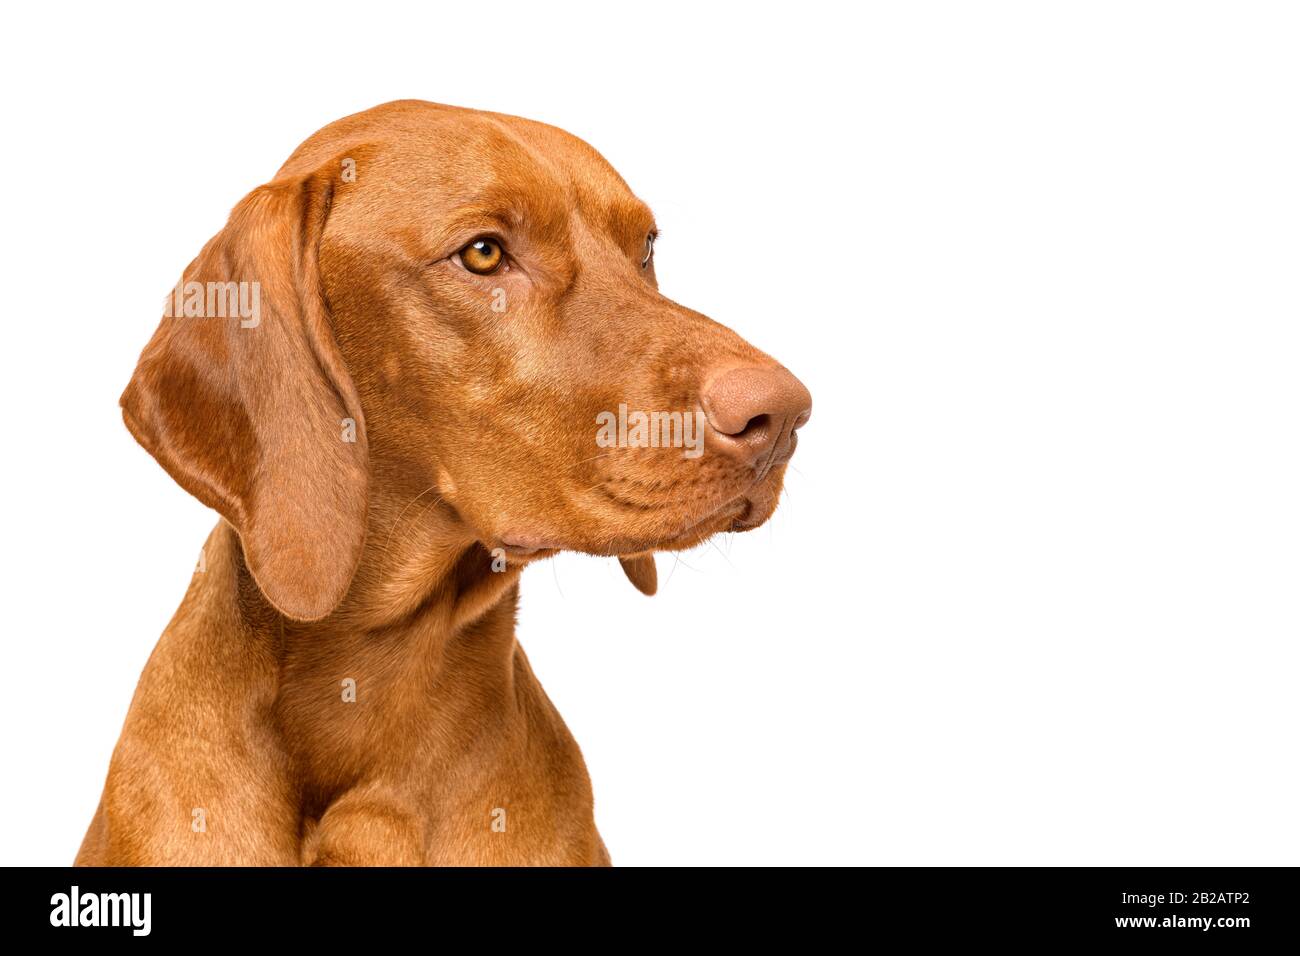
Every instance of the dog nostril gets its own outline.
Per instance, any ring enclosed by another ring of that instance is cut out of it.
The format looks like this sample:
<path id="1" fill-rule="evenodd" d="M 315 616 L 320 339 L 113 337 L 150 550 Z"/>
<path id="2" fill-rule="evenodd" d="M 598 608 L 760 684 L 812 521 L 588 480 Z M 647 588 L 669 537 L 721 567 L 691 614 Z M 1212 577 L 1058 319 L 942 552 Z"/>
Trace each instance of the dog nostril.
<path id="1" fill-rule="evenodd" d="M 768 414 L 762 414 L 750 419 L 742 430 L 733 437 L 743 438 L 750 438 L 759 436 L 769 425 L 771 418 Z"/>

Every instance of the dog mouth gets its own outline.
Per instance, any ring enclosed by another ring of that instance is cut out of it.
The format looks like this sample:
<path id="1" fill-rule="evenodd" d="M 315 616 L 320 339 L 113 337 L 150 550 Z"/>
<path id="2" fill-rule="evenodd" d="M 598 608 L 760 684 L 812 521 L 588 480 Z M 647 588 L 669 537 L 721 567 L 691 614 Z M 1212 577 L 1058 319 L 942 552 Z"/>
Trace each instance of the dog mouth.
<path id="1" fill-rule="evenodd" d="M 526 563 L 551 556 L 560 551 L 572 551 L 597 556 L 616 556 L 655 551 L 664 552 L 689 550 L 717 533 L 743 533 L 764 525 L 775 510 L 782 486 L 787 455 L 742 486 L 710 495 L 697 495 L 695 501 L 675 499 L 672 489 L 655 489 L 656 493 L 633 497 L 600 487 L 597 502 L 588 501 L 582 510 L 594 528 L 575 534 L 529 529 L 512 529 L 500 534 L 487 549 L 498 548 L 511 563 Z"/>
<path id="2" fill-rule="evenodd" d="M 710 535 L 723 531 L 745 531 L 762 523 L 748 524 L 754 511 L 753 501 L 743 496 L 729 502 L 702 519 L 690 525 L 681 532 L 655 544 L 653 550 L 667 551 L 684 549 L 702 541 Z"/>
<path id="3" fill-rule="evenodd" d="M 775 510 L 781 487 L 780 476 L 771 481 L 769 476 L 757 482 L 743 493 L 728 500 L 722 505 L 678 531 L 644 544 L 639 550 L 668 551 L 681 551 L 697 546 L 716 533 L 741 533 L 755 529 L 765 524 Z"/>
<path id="4" fill-rule="evenodd" d="M 761 526 L 771 513 L 747 494 L 728 501 L 701 518 L 692 519 L 681 529 L 662 534 L 617 536 L 596 546 L 576 544 L 555 538 L 510 532 L 501 536 L 496 545 L 508 559 L 518 562 L 527 562 L 551 556 L 564 549 L 600 556 L 610 556 L 649 551 L 677 551 L 689 549 L 720 532 L 745 532 Z"/>

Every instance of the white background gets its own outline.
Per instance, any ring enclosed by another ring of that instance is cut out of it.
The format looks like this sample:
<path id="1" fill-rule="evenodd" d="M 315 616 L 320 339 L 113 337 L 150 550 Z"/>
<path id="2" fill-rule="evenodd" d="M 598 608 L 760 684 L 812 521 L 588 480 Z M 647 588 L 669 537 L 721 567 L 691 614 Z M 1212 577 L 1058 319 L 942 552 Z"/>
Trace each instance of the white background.
<path id="1" fill-rule="evenodd" d="M 741 5 L 493 3 L 273 4 L 8 10 L 3 41 L 3 554 L 0 863 L 68 864 L 90 819 L 141 666 L 180 599 L 214 515 L 178 489 L 126 433 L 115 405 L 175 277 L 245 192 L 268 178 L 301 140 L 332 119 L 394 98 L 415 97 L 524 115 L 567 128 L 597 146 L 661 217 L 658 270 L 665 293 L 728 324 L 792 368 L 816 398 L 780 511 L 769 526 L 661 564 L 659 597 L 638 596 L 611 562 L 569 555 L 525 574 L 520 642 L 584 751 L 595 785 L 598 824 L 618 864 L 1298 864 L 1297 686 L 1300 552 L 1300 326 L 1300 29 L 1285 5 L 1184 3 Z"/>

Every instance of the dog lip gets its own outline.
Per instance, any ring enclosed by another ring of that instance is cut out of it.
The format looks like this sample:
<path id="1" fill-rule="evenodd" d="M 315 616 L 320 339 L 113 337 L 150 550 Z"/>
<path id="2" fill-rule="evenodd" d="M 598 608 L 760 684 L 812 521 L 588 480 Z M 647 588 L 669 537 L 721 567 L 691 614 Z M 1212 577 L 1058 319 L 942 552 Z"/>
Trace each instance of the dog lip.
<path id="1" fill-rule="evenodd" d="M 798 435 L 792 431 L 783 447 L 773 453 L 772 457 L 762 469 L 756 485 L 766 478 L 774 469 L 788 464 L 793 458 L 798 443 Z"/>
<path id="2" fill-rule="evenodd" d="M 500 537 L 500 546 L 509 553 L 520 556 L 534 555 L 546 551 L 559 550 L 559 545 L 534 536 L 519 534 L 511 534 Z"/>
<path id="3" fill-rule="evenodd" d="M 752 523 L 750 521 L 754 508 L 754 504 L 752 500 L 746 498 L 744 510 L 732 520 L 731 530 L 740 532 L 750 530 L 762 524 L 762 521 Z"/>

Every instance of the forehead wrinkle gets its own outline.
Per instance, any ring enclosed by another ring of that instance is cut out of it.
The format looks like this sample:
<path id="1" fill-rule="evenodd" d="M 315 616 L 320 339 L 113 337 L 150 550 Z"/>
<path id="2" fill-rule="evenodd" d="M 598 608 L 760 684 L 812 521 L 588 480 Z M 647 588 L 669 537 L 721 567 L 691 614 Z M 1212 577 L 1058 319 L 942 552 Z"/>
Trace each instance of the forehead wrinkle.
<path id="1" fill-rule="evenodd" d="M 543 242 L 560 240 L 565 234 L 571 208 L 561 195 L 557 197 L 554 185 L 543 182 L 521 182 L 518 177 L 511 181 L 496 182 L 453 211 L 453 218 L 477 217 L 497 223 L 505 230 L 526 233 L 529 237 Z"/>
<path id="2" fill-rule="evenodd" d="M 488 161 L 492 176 L 475 200 L 494 207 L 507 216 L 514 227 L 527 230 L 544 238 L 559 238 L 566 229 L 567 219 L 577 205 L 575 192 L 569 179 L 545 151 L 539 150 L 525 140 L 510 126 L 494 117 L 490 119 L 495 132 Z"/>

